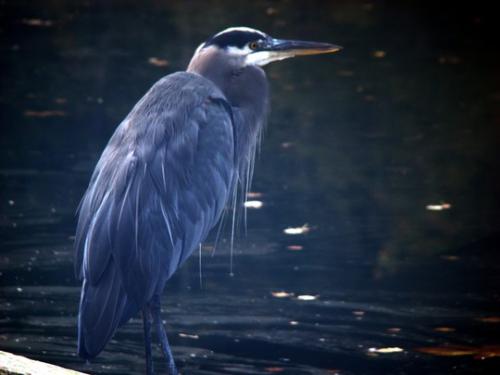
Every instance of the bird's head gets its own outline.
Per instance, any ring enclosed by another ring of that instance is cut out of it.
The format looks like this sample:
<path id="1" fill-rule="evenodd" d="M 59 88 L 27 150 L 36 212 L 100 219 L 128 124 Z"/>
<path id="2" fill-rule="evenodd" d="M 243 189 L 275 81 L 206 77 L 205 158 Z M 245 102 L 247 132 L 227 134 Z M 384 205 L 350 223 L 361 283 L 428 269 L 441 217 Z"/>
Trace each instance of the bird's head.
<path id="1" fill-rule="evenodd" d="M 216 53 L 224 58 L 236 61 L 243 66 L 253 65 L 254 66 L 263 66 L 269 63 L 297 56 L 306 55 L 312 55 L 337 52 L 343 47 L 327 43 L 304 41 L 276 39 L 258 30 L 246 27 L 231 27 L 220 32 L 212 36 L 198 47 L 192 59 L 192 63 L 202 56 Z"/>

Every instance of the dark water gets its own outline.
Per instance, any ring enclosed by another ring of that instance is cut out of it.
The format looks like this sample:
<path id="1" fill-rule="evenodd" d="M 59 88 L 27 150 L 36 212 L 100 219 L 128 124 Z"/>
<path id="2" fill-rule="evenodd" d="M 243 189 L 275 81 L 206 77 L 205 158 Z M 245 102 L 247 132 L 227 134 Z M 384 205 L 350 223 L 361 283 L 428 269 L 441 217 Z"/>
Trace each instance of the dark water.
<path id="1" fill-rule="evenodd" d="M 164 75 L 184 68 L 197 45 L 207 36 L 232 24 L 259 27 L 274 36 L 328 41 L 345 46 L 342 54 L 285 61 L 267 68 L 273 90 L 272 111 L 252 190 L 261 194 L 262 207 L 248 212 L 248 233 L 237 241 L 233 278 L 229 276 L 228 242 L 223 242 L 212 257 L 209 240 L 202 251 L 202 288 L 199 279 L 198 257 L 194 256 L 171 280 L 164 295 L 164 315 L 179 368 L 183 374 L 395 374 L 494 373 L 500 366 L 499 222 L 500 54 L 490 10 L 473 5 L 435 5 L 422 8 L 417 2 L 255 2 L 207 3 L 155 1 L 146 5 L 132 2 L 101 6 L 98 1 L 38 1 L 0 1 L 1 92 L 0 189 L 0 349 L 91 373 L 142 373 L 144 368 L 141 321 L 136 318 L 121 329 L 95 362 L 88 366 L 75 356 L 75 324 L 79 287 L 72 274 L 72 248 L 75 223 L 74 213 L 98 156 L 118 123 L 153 82 Z M 307 224 L 307 234 L 287 235 L 282 230 Z M 379 348 L 401 348 L 394 353 L 378 353 Z M 162 370 L 160 352 L 155 352 L 156 363 Z M 276 292 L 290 293 L 281 299 Z"/>

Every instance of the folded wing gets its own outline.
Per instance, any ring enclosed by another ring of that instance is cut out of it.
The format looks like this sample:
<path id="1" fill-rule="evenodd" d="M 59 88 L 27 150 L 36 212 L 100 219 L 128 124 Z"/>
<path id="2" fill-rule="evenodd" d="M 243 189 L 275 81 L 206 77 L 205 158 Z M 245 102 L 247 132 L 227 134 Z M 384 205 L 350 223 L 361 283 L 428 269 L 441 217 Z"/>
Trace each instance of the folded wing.
<path id="1" fill-rule="evenodd" d="M 232 191 L 235 179 L 234 136 L 231 108 L 220 91 L 210 81 L 192 73 L 176 73 L 162 79 L 143 97 L 117 129 L 100 158 L 80 207 L 76 239 L 76 253 L 75 270 L 83 282 L 79 316 L 79 354 L 88 358 L 98 354 L 116 330 L 147 303 L 155 293 L 160 293 L 168 279 L 193 251 L 217 222 Z"/>

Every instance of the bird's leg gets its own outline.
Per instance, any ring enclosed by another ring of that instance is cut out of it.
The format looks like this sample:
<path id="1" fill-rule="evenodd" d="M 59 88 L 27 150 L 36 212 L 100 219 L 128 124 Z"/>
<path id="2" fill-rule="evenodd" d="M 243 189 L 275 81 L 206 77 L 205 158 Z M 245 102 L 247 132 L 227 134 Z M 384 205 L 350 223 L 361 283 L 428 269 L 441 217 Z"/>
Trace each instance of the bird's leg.
<path id="1" fill-rule="evenodd" d="M 161 317 L 161 309 L 160 296 L 155 294 L 152 299 L 150 304 L 157 333 L 159 341 L 160 347 L 167 362 L 168 370 L 169 375 L 177 375 L 178 373 L 170 347 L 163 323 Z"/>
<path id="2" fill-rule="evenodd" d="M 152 327 L 151 318 L 151 310 L 148 304 L 142 310 L 143 317 L 144 335 L 145 348 L 146 362 L 146 375 L 154 375 L 154 370 L 152 357 L 151 344 L 151 325 Z"/>

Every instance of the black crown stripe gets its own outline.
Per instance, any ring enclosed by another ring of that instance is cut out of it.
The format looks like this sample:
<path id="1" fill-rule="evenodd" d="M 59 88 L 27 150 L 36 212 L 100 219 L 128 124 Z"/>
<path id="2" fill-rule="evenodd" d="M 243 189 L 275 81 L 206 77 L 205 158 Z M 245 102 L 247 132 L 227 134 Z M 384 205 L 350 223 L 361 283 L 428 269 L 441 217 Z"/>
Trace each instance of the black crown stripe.
<path id="1" fill-rule="evenodd" d="M 232 46 L 242 48 L 247 44 L 252 41 L 258 40 L 263 38 L 263 35 L 261 33 L 248 31 L 234 30 L 229 32 L 223 33 L 212 37 L 205 42 L 205 47 L 212 45 L 216 45 L 220 48 L 226 48 Z"/>

